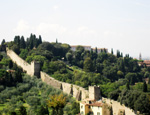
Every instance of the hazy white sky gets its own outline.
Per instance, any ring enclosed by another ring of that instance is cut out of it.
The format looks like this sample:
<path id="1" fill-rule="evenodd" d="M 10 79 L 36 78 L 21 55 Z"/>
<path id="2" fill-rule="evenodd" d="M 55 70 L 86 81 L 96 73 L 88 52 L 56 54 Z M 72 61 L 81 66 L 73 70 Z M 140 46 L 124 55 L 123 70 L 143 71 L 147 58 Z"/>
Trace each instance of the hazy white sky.
<path id="1" fill-rule="evenodd" d="M 85 45 L 90 45 L 93 47 L 108 48 L 110 52 L 112 47 L 115 53 L 118 48 L 124 54 L 129 53 L 133 57 L 138 57 L 141 51 L 142 57 L 150 57 L 150 10 L 150 0 L 0 0 L 0 42 L 3 38 L 7 41 L 12 41 L 15 35 L 22 35 L 26 37 L 30 36 L 30 33 L 41 35 L 43 40 L 47 41 L 52 42 L 56 41 L 56 37 L 59 42 L 66 43 L 73 45 L 78 45 L 76 44 Z"/>

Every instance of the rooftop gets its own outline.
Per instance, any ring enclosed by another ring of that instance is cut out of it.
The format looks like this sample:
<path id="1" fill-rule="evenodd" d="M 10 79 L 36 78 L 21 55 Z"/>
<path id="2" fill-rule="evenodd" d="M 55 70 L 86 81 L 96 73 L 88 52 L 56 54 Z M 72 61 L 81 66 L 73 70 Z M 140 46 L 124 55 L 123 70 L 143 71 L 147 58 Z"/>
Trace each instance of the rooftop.
<path id="1" fill-rule="evenodd" d="M 88 98 L 83 101 L 81 103 L 85 105 L 92 106 L 102 107 L 103 104 L 102 101 L 96 101 Z M 91 103 L 88 103 L 89 102 Z"/>

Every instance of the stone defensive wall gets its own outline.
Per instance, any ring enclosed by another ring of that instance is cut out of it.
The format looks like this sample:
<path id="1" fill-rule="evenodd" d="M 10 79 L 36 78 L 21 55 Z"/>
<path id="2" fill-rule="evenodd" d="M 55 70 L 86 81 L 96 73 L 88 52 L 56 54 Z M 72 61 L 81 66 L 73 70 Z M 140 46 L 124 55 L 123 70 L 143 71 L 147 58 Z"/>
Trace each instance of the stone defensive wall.
<path id="1" fill-rule="evenodd" d="M 78 86 L 63 82 L 57 80 L 53 78 L 44 72 L 40 71 L 40 76 L 43 82 L 44 82 L 54 87 L 55 88 L 63 90 L 64 93 L 71 94 L 78 100 L 81 100 L 87 98 L 89 94 L 89 92 L 83 88 Z M 37 70 L 36 69 L 40 70 L 39 69 L 34 63 L 35 62 L 31 62 L 31 64 L 28 63 L 17 55 L 14 51 L 10 50 L 7 47 L 7 55 L 11 58 L 14 63 L 15 63 L 24 70 L 27 74 L 32 76 L 36 74 L 35 73 Z"/>
<path id="2" fill-rule="evenodd" d="M 134 111 L 134 110 L 131 109 L 125 106 L 120 104 L 119 102 L 106 98 L 103 97 L 103 99 L 102 97 L 103 101 L 111 105 L 112 105 L 113 115 L 118 115 L 118 114 L 120 110 L 124 110 L 125 112 L 126 113 L 121 115 L 136 115 Z"/>
<path id="3" fill-rule="evenodd" d="M 20 67 L 24 70 L 22 71 L 24 71 L 28 74 L 32 76 L 33 74 L 31 65 L 29 64 L 17 55 L 14 51 L 10 50 L 7 48 L 6 51 L 7 49 L 7 54 L 11 59 L 14 63 L 15 63 Z"/>
<path id="4" fill-rule="evenodd" d="M 14 51 L 10 50 L 7 47 L 7 54 L 12 60 L 12 61 L 22 68 L 27 74 L 32 76 L 37 74 L 34 74 L 39 71 L 41 79 L 41 80 L 49 85 L 53 86 L 55 88 L 63 90 L 64 93 L 70 94 L 78 100 L 83 100 L 90 97 L 89 96 L 89 93 L 91 97 L 92 95 L 90 93 L 94 94 L 92 93 L 94 92 L 90 92 L 79 86 L 63 82 L 57 80 L 53 78 L 44 72 L 40 71 L 40 67 L 36 67 L 39 65 L 33 62 L 30 64 L 29 64 L 17 55 Z M 110 99 L 104 98 L 102 98 L 104 102 L 105 102 L 112 105 L 113 113 L 113 115 L 119 115 L 121 114 L 117 114 L 122 110 L 125 111 L 125 112 L 126 113 L 120 115 L 135 115 L 136 115 L 133 110 L 128 108 L 123 105 L 122 105 L 118 102 Z M 100 97 L 102 96 L 97 96 Z"/>
<path id="5" fill-rule="evenodd" d="M 63 92 L 69 94 L 73 95 L 73 97 L 74 97 L 78 100 L 82 100 L 88 97 L 89 95 L 89 94 L 88 90 L 86 90 L 83 88 L 76 85 L 71 84 L 59 81 L 53 78 L 44 72 L 41 71 L 40 73 L 42 81 L 54 87 L 55 88 L 63 90 Z"/>

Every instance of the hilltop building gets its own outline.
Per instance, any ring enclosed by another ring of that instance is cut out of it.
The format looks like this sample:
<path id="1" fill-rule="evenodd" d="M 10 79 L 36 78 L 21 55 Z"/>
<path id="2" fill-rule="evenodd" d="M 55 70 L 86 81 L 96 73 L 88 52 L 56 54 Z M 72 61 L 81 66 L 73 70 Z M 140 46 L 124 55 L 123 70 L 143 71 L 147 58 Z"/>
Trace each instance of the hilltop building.
<path id="1" fill-rule="evenodd" d="M 97 53 L 104 52 L 108 53 L 108 49 L 106 48 L 97 48 Z M 92 51 L 90 50 L 96 51 L 96 48 L 92 48 L 91 46 L 81 46 L 84 47 L 85 50 Z M 80 45 L 71 45 L 71 49 L 72 51 L 76 51 L 76 48 Z"/>
<path id="2" fill-rule="evenodd" d="M 89 86 L 89 98 L 84 99 L 81 103 L 80 101 L 80 114 L 83 115 L 89 114 L 92 115 L 112 115 L 112 106 L 104 102 L 102 102 L 102 98 L 100 92 L 100 88 L 96 86 Z"/>
<path id="3" fill-rule="evenodd" d="M 98 101 L 93 100 L 89 99 L 87 99 L 83 101 L 80 103 L 80 111 L 81 115 L 85 115 L 89 113 L 91 115 L 112 115 L 112 106 L 106 103 L 101 101 L 102 100 Z"/>
<path id="4" fill-rule="evenodd" d="M 144 64 L 148 67 L 150 67 L 150 60 L 144 60 L 143 63 Z"/>
<path id="5" fill-rule="evenodd" d="M 145 60 L 141 62 L 138 62 L 139 66 L 143 66 L 150 67 L 150 60 Z"/>

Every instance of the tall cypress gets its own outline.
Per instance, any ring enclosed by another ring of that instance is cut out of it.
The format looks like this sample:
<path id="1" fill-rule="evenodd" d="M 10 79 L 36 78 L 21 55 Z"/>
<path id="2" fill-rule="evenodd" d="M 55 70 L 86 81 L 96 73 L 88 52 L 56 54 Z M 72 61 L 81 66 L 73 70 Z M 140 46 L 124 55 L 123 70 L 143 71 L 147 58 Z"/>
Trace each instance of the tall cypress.
<path id="1" fill-rule="evenodd" d="M 1 45 L 4 45 L 5 43 L 5 39 L 3 39 L 1 43 Z"/>
<path id="2" fill-rule="evenodd" d="M 22 49 L 26 48 L 26 44 L 23 36 L 21 36 L 20 44 L 20 48 L 24 48 Z"/>
<path id="3" fill-rule="evenodd" d="M 147 85 L 145 81 L 144 80 L 143 87 L 143 92 L 147 92 Z"/>
<path id="4" fill-rule="evenodd" d="M 111 54 L 113 54 L 113 47 L 111 50 Z"/>
<path id="5" fill-rule="evenodd" d="M 42 42 L 42 38 L 40 34 L 39 36 L 39 44 L 43 43 Z"/>

